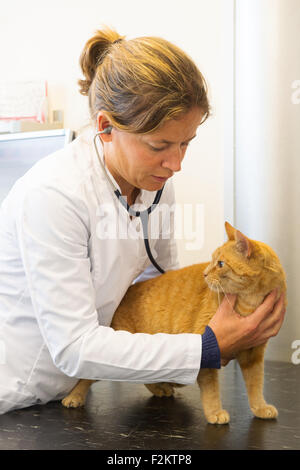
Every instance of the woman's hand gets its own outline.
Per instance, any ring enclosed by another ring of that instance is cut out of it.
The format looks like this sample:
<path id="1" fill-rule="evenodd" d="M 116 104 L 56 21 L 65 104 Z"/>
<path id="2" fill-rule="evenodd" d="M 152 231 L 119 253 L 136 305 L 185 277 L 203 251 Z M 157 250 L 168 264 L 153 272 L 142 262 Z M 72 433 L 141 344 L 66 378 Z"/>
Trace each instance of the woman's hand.
<path id="1" fill-rule="evenodd" d="M 240 316 L 234 309 L 237 295 L 229 294 L 225 296 L 216 313 L 210 321 L 208 325 L 214 332 L 219 346 L 222 365 L 226 365 L 240 351 L 264 344 L 270 338 L 277 335 L 283 322 L 285 313 L 285 294 L 282 294 L 278 300 L 275 300 L 278 293 L 276 289 L 267 296 L 262 304 L 250 315 L 246 317 Z"/>

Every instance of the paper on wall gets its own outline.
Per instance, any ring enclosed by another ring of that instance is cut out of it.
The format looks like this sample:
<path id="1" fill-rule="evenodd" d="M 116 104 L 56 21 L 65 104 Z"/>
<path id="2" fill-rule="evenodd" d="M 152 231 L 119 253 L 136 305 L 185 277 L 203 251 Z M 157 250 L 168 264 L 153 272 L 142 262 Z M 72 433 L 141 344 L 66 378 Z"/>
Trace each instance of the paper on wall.
<path id="1" fill-rule="evenodd" d="M 43 80 L 34 80 L 30 81 L 0 81 L 0 120 L 11 120 L 28 119 L 40 122 L 45 122 L 47 119 L 47 82 Z"/>

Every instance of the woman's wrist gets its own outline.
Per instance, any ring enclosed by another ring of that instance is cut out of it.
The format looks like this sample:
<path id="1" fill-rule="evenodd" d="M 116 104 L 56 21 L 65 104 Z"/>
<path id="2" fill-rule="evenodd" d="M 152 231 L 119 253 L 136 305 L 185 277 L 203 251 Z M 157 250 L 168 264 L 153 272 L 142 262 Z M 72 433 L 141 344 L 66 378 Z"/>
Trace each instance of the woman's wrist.
<path id="1" fill-rule="evenodd" d="M 221 358 L 219 346 L 215 335 L 212 329 L 208 326 L 207 326 L 203 335 L 202 336 L 202 349 L 201 364 L 200 368 L 212 368 L 219 369 L 221 366 Z"/>

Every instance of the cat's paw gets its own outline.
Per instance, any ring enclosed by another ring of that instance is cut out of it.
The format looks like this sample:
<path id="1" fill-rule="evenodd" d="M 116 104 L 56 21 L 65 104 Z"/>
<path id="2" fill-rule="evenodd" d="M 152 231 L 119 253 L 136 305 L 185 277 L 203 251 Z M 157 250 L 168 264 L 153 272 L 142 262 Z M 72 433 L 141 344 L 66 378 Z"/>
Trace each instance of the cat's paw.
<path id="1" fill-rule="evenodd" d="M 206 418 L 209 424 L 225 424 L 229 423 L 230 419 L 230 415 L 229 414 L 226 410 L 222 409 L 207 415 Z"/>
<path id="2" fill-rule="evenodd" d="M 145 384 L 145 385 L 152 394 L 157 397 L 169 397 L 173 396 L 174 392 L 174 390 L 173 386 L 169 383 L 155 383 L 153 384 Z"/>
<path id="3" fill-rule="evenodd" d="M 276 408 L 273 405 L 265 404 L 257 407 L 251 407 L 251 409 L 254 415 L 259 418 L 266 419 L 273 419 L 277 418 L 278 414 L 278 412 Z"/>
<path id="4" fill-rule="evenodd" d="M 62 400 L 62 404 L 64 407 L 71 408 L 75 408 L 79 407 L 84 406 L 85 400 L 85 399 L 81 394 L 77 393 L 70 394 Z"/>

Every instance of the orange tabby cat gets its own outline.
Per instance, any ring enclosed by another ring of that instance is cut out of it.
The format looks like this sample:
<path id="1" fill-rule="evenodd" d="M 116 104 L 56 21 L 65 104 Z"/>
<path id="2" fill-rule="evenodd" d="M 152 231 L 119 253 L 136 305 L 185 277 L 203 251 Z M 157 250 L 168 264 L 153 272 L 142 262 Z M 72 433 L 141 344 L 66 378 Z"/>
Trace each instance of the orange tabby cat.
<path id="1" fill-rule="evenodd" d="M 126 330 L 133 333 L 139 332 L 153 334 L 162 332 L 171 334 L 182 333 L 193 333 L 202 334 L 226 293 L 238 294 L 234 310 L 243 316 L 250 315 L 263 301 L 273 288 L 279 287 L 278 298 L 282 292 L 286 292 L 285 273 L 276 254 L 267 244 L 249 239 L 226 222 L 225 226 L 228 237 L 228 241 L 213 253 L 211 262 L 192 265 L 178 270 L 173 270 L 155 278 L 131 285 L 114 315 L 111 326 L 116 330 Z M 278 413 L 274 406 L 266 404 L 263 396 L 264 352 L 266 344 L 241 352 L 236 356 L 242 371 L 247 389 L 250 407 L 255 416 L 268 419 L 277 417 Z M 199 371 L 197 381 L 200 388 L 203 407 L 206 418 L 209 423 L 229 423 L 229 413 L 221 407 L 217 369 L 203 369 Z M 83 405 L 92 380 L 80 380 L 71 392 L 62 402 L 65 407 L 75 407 Z M 155 396 L 172 396 L 175 388 L 182 385 L 171 383 L 156 383 L 145 385 Z"/>

